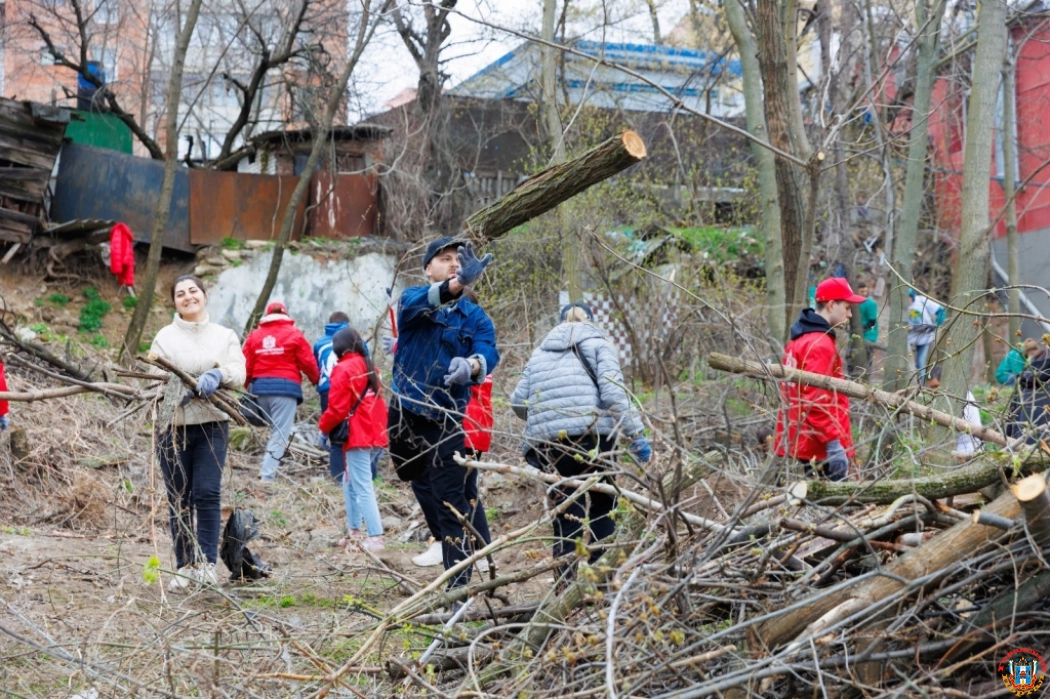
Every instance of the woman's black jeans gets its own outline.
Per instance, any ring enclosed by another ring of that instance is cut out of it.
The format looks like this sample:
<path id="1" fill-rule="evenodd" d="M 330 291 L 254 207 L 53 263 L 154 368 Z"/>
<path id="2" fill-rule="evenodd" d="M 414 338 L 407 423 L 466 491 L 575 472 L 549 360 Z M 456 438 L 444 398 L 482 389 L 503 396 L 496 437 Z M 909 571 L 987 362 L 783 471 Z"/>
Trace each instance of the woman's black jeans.
<path id="1" fill-rule="evenodd" d="M 208 563 L 216 563 L 221 523 L 221 478 L 227 454 L 228 440 L 228 422 L 215 421 L 196 425 L 175 426 L 158 436 L 158 456 L 168 495 L 171 533 L 174 545 L 177 569 L 200 562 L 199 552 Z"/>
<path id="2" fill-rule="evenodd" d="M 611 457 L 605 456 L 615 448 L 614 442 L 605 437 L 586 436 L 572 437 L 530 450 L 525 459 L 532 465 L 544 471 L 555 471 L 563 477 L 584 480 L 605 469 Z M 553 524 L 554 534 L 553 554 L 555 558 L 572 554 L 576 548 L 576 542 L 582 538 L 584 521 L 588 522 L 592 545 L 611 536 L 615 530 L 615 524 L 610 515 L 615 506 L 616 496 L 591 490 L 574 501 L 556 517 Z M 559 506 L 577 490 L 568 486 L 561 486 L 552 490 L 552 506 Z M 592 551 L 588 561 L 592 564 L 598 560 L 604 551 L 599 547 Z M 599 457 L 594 461 L 588 460 L 588 453 L 594 450 L 597 445 Z M 567 565 L 560 573 L 567 576 L 572 573 Z M 610 484 L 612 480 L 607 476 L 599 482 Z M 583 454 L 584 460 L 577 460 L 575 456 Z"/>

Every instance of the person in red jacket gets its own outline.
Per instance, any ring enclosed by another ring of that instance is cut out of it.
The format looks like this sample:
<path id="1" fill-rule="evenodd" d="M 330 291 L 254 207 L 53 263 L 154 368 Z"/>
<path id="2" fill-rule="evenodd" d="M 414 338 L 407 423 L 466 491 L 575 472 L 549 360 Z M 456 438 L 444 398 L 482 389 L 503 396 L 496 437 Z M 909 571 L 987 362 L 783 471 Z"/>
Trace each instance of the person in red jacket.
<path id="1" fill-rule="evenodd" d="M 827 479 L 838 481 L 846 478 L 853 451 L 849 398 L 845 395 L 815 387 L 785 381 L 781 386 L 781 404 L 776 427 L 775 449 L 779 456 L 793 458 L 803 462 L 807 473 L 815 466 Z M 835 328 L 846 325 L 852 316 L 852 305 L 862 303 L 865 298 L 853 292 L 846 279 L 832 277 L 816 286 L 816 309 L 805 308 L 790 329 L 790 340 L 785 349 L 783 366 L 843 379 L 843 364 L 835 344 Z"/>
<path id="2" fill-rule="evenodd" d="M 330 375 L 328 404 L 319 421 L 319 430 L 327 436 L 345 419 L 349 420 L 349 436 L 343 447 L 346 463 L 343 479 L 343 487 L 347 521 L 349 546 L 355 544 L 365 550 L 375 552 L 385 549 L 382 538 L 383 530 L 371 473 L 371 449 L 387 447 L 387 407 L 382 397 L 379 379 L 359 333 L 351 327 L 344 327 L 333 336 L 332 349 L 338 360 Z M 367 537 L 361 534 L 362 517 L 366 525 Z"/>
<path id="3" fill-rule="evenodd" d="M 270 423 L 271 431 L 261 469 L 261 481 L 268 484 L 275 480 L 279 464 L 289 444 L 297 405 L 303 402 L 301 375 L 305 375 L 315 386 L 319 380 L 319 370 L 310 344 L 301 331 L 296 328 L 284 304 L 280 302 L 271 302 L 257 328 L 248 335 L 243 348 L 246 364 L 246 387 L 256 396 Z"/>
<path id="4" fill-rule="evenodd" d="M 9 420 L 8 416 L 9 408 L 9 403 L 5 400 L 0 400 L 0 431 L 6 430 L 9 426 Z M 0 359 L 0 391 L 5 392 L 8 390 L 6 380 L 4 364 L 1 356 Z"/>

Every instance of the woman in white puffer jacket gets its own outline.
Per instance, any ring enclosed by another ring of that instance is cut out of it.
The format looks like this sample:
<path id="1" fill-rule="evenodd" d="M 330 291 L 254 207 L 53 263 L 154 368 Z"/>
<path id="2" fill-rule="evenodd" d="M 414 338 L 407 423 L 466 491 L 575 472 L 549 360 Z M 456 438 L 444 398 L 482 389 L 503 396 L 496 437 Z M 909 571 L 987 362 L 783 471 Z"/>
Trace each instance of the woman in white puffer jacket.
<path id="1" fill-rule="evenodd" d="M 643 426 L 624 385 L 622 371 L 616 351 L 599 328 L 593 324 L 593 314 L 585 304 L 573 304 L 562 309 L 562 323 L 551 330 L 533 353 L 511 398 L 511 407 L 519 417 L 526 420 L 524 452 L 526 460 L 540 470 L 554 471 L 566 478 L 575 478 L 615 466 L 614 452 L 618 437 L 631 438 L 630 451 L 639 462 L 649 462 L 652 448 L 642 434 Z M 554 520 L 554 557 L 566 556 L 575 551 L 576 541 L 582 537 L 582 522 L 588 520 L 592 544 L 613 534 L 615 524 L 609 515 L 615 504 L 615 496 L 591 491 L 573 503 Z M 555 505 L 576 492 L 574 488 L 560 487 L 550 491 Z M 601 556 L 601 548 L 592 548 L 591 563 Z M 574 567 L 567 565 L 561 571 L 562 576 L 570 576 Z"/>

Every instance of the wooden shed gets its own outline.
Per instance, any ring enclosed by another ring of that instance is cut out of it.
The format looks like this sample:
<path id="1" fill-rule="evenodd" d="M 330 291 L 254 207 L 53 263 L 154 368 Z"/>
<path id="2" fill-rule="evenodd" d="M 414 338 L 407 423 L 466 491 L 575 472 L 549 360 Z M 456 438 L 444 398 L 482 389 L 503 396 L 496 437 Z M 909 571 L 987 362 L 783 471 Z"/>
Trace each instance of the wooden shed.
<path id="1" fill-rule="evenodd" d="M 28 102 L 22 102 L 0 98 L 0 241 L 22 244 L 28 243 L 44 219 L 44 197 L 55 162 L 61 148 L 66 127 L 70 121 L 70 113 L 68 109 Z"/>

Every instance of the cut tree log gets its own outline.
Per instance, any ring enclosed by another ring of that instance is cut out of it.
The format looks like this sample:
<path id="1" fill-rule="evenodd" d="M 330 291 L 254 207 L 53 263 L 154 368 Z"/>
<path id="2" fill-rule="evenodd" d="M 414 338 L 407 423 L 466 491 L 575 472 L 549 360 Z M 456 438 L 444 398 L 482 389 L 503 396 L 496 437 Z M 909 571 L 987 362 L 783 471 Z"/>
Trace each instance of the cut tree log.
<path id="1" fill-rule="evenodd" d="M 470 216 L 465 225 L 467 235 L 480 241 L 492 241 L 517 226 L 546 212 L 575 195 L 643 160 L 647 155 L 645 144 L 635 131 L 627 130 L 571 160 L 553 166 L 529 178 L 500 199 Z"/>
<path id="2" fill-rule="evenodd" d="M 1011 491 L 1021 506 L 1024 516 L 1026 527 L 1038 549 L 1044 549 L 1050 542 L 1050 494 L 1047 493 L 1045 476 L 1033 474 L 1023 479 L 1012 486 Z"/>
<path id="3" fill-rule="evenodd" d="M 887 504 L 905 495 L 915 493 L 929 499 L 938 499 L 975 492 L 1002 479 L 1004 470 L 1011 473 L 1013 466 L 1006 454 L 986 453 L 970 465 L 940 475 L 911 479 L 888 479 L 873 481 L 825 481 L 821 480 L 801 481 L 792 485 L 789 492 L 794 497 L 830 505 L 835 505 L 852 502 Z M 1046 468 L 1046 459 L 1034 458 L 1025 461 L 1020 471 L 1029 473 Z"/>
<path id="4" fill-rule="evenodd" d="M 1024 439 L 1010 441 L 1001 433 L 990 428 L 976 425 L 963 419 L 910 400 L 899 394 L 873 388 L 860 383 L 790 368 L 777 364 L 768 364 L 717 353 L 708 356 L 708 363 L 711 368 L 732 373 L 746 374 L 760 378 L 785 380 L 816 387 L 843 394 L 852 398 L 871 401 L 902 410 L 918 417 L 956 430 L 961 433 L 970 434 L 984 441 L 1006 447 L 1015 447 L 1024 444 Z"/>
<path id="5" fill-rule="evenodd" d="M 935 585 L 941 571 L 946 573 L 951 565 L 972 556 L 993 538 L 1004 534 L 999 529 L 977 525 L 970 520 L 963 520 L 924 544 L 907 552 L 882 568 L 881 574 L 814 600 L 804 606 L 792 605 L 794 609 L 761 624 L 755 631 L 756 641 L 769 650 L 793 641 L 791 648 L 800 648 L 807 640 L 822 636 L 828 629 L 854 614 L 874 606 L 891 595 L 906 591 L 910 595 L 921 594 L 923 589 Z M 1018 515 L 1020 506 L 1012 494 L 1004 494 L 988 505 L 986 509 L 992 515 L 1012 519 Z M 912 585 L 912 581 L 924 580 L 923 585 Z"/>

